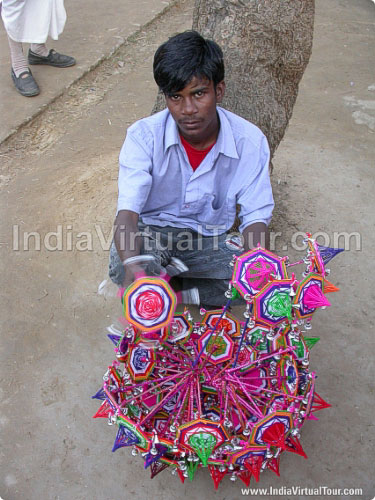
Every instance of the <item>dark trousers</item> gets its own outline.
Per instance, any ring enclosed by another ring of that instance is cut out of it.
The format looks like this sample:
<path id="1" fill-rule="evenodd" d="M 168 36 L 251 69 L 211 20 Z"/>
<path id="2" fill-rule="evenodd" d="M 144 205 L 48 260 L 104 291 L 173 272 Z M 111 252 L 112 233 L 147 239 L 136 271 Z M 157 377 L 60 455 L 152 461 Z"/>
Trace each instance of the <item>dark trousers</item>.
<path id="1" fill-rule="evenodd" d="M 152 254 L 155 258 L 157 273 L 168 267 L 172 257 L 179 259 L 188 267 L 188 271 L 179 274 L 178 278 L 181 282 L 182 290 L 197 287 L 200 295 L 200 301 L 202 305 L 221 306 L 225 304 L 227 300 L 224 295 L 233 272 L 233 268 L 229 264 L 232 259 L 233 254 L 239 254 L 240 250 L 233 249 L 226 243 L 227 233 L 211 237 L 204 236 L 188 228 L 163 227 L 147 225 L 139 222 L 139 231 L 142 235 L 142 243 L 141 254 Z M 113 242 L 110 250 L 109 271 L 109 276 L 114 283 L 121 287 L 125 276 L 124 268 Z M 235 306 L 237 301 L 232 301 Z"/>

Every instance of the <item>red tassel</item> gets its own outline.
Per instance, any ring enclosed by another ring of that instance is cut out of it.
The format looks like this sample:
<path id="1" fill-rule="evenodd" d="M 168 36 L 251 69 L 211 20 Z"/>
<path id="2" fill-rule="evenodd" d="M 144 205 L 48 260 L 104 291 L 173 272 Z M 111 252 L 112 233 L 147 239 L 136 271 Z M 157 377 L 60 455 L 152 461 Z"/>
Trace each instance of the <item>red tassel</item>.
<path id="1" fill-rule="evenodd" d="M 247 487 L 249 487 L 252 474 L 249 470 L 243 470 L 245 471 L 240 471 L 237 475 L 243 482 L 246 486 Z"/>
<path id="2" fill-rule="evenodd" d="M 293 438 L 289 435 L 286 451 L 289 451 L 297 454 L 302 456 L 307 459 L 308 458 L 302 447 L 301 443 L 297 437 Z"/>
<path id="3" fill-rule="evenodd" d="M 107 401 L 104 401 L 96 413 L 92 418 L 108 418 L 111 413 L 112 415 L 112 410 L 110 406 Z"/>
<path id="4" fill-rule="evenodd" d="M 184 472 L 179 469 L 177 469 L 178 475 L 181 482 L 183 484 L 186 478 L 185 477 L 183 473 Z"/>
<path id="5" fill-rule="evenodd" d="M 215 466 L 209 465 L 208 467 L 212 478 L 214 483 L 215 490 L 217 490 L 220 483 L 227 472 L 226 470 L 223 472 L 219 471 Z"/>
<path id="6" fill-rule="evenodd" d="M 245 467 L 251 472 L 257 483 L 259 480 L 260 472 L 263 461 L 263 456 L 255 456 L 247 458 L 244 462 Z"/>
<path id="7" fill-rule="evenodd" d="M 268 468 L 276 473 L 276 475 L 280 477 L 279 466 L 280 461 L 280 457 L 276 457 L 278 458 L 272 458 L 268 464 Z"/>
<path id="8" fill-rule="evenodd" d="M 335 292 L 339 291 L 340 289 L 328 281 L 329 280 L 324 279 L 324 293 L 328 293 Z"/>
<path id="9" fill-rule="evenodd" d="M 170 465 L 163 463 L 161 463 L 155 462 L 150 465 L 151 475 L 151 479 L 152 479 L 158 474 L 168 467 Z"/>
<path id="10" fill-rule="evenodd" d="M 332 405 L 328 403 L 321 398 L 317 392 L 315 392 L 313 398 L 311 410 L 311 412 L 318 411 L 327 408 L 331 407 Z"/>

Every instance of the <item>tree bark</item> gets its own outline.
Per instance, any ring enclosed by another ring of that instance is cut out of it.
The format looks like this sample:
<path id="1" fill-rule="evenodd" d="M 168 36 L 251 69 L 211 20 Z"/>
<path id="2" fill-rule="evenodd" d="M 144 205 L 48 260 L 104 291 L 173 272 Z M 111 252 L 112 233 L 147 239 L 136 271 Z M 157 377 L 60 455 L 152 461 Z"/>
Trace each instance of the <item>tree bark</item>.
<path id="1" fill-rule="evenodd" d="M 314 13 L 314 0 L 195 0 L 193 19 L 193 28 L 204 36 L 217 42 L 223 50 L 226 74 L 226 94 L 222 105 L 229 110 L 243 117 L 258 126 L 268 138 L 272 157 L 286 130 L 298 92 L 298 86 L 310 57 L 312 48 Z M 153 112 L 163 109 L 165 105 L 162 96 L 158 96 Z"/>

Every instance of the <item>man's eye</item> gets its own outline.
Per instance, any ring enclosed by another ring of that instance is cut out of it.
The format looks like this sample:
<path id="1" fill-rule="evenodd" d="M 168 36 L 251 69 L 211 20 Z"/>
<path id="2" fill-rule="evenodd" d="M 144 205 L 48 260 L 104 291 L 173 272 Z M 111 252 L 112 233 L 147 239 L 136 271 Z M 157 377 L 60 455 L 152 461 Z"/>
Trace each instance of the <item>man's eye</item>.
<path id="1" fill-rule="evenodd" d="M 204 92 L 202 91 L 198 91 L 195 93 L 196 97 L 200 97 L 204 95 Z"/>
<path id="2" fill-rule="evenodd" d="M 174 95 L 170 96 L 171 101 L 172 100 L 175 101 L 179 100 L 180 96 L 178 95 Z"/>

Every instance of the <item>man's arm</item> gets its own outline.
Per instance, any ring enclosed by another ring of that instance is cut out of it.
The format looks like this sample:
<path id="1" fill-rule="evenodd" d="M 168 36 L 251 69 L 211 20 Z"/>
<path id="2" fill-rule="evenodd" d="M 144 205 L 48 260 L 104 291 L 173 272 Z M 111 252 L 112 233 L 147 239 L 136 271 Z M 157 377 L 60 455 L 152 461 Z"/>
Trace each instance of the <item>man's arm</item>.
<path id="1" fill-rule="evenodd" d="M 241 224 L 239 229 L 243 235 L 245 251 L 255 248 L 258 244 L 264 248 L 269 248 L 269 233 L 267 227 L 272 215 L 274 204 L 269 173 L 269 149 L 266 137 L 263 136 L 259 149 L 253 156 L 253 160 L 254 164 L 251 170 L 252 177 L 249 183 L 242 188 L 236 201 L 240 206 L 239 216 Z"/>
<path id="2" fill-rule="evenodd" d="M 253 248 L 257 247 L 258 243 L 264 248 L 269 249 L 269 232 L 266 224 L 262 222 L 256 222 L 251 224 L 244 229 L 242 233 L 244 242 L 243 246 L 245 251 L 247 251 Z"/>
<path id="3" fill-rule="evenodd" d="M 137 234 L 138 232 L 138 223 L 139 217 L 138 213 L 128 210 L 120 210 L 116 217 L 114 225 L 114 240 L 116 248 L 122 263 L 128 259 L 139 255 L 141 247 L 141 236 Z M 125 270 L 125 280 L 122 286 L 127 287 L 134 279 L 134 272 L 137 270 L 128 266 Z"/>

